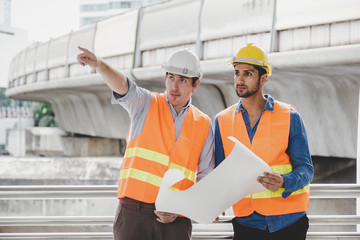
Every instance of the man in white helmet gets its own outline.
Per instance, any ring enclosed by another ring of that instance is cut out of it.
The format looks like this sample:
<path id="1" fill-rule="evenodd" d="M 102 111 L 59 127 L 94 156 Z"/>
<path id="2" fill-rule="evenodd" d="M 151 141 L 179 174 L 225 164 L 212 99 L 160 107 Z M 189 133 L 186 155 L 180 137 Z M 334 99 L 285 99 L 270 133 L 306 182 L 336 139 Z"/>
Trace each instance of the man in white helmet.
<path id="1" fill-rule="evenodd" d="M 118 192 L 119 203 L 113 227 L 114 238 L 126 240 L 134 239 L 139 240 L 190 240 L 192 228 L 190 219 L 170 213 L 159 212 L 155 210 L 155 202 L 163 176 L 168 169 L 177 168 L 184 172 L 185 179 L 171 187 L 175 190 L 185 190 L 212 170 L 215 164 L 213 147 L 213 136 L 210 118 L 191 104 L 191 95 L 200 84 L 201 74 L 199 58 L 190 50 L 185 49 L 174 52 L 166 64 L 161 67 L 166 73 L 165 77 L 166 91 L 162 94 L 152 92 L 140 87 L 134 82 L 108 65 L 101 59 L 86 49 L 79 47 L 82 53 L 78 55 L 78 62 L 83 66 L 88 65 L 99 72 L 113 92 L 112 103 L 118 103 L 128 111 L 131 119 L 131 126 L 127 142 L 127 146 L 120 173 Z"/>
<path id="2" fill-rule="evenodd" d="M 234 66 L 234 85 L 236 92 L 240 99 L 237 103 L 222 111 L 215 117 L 214 130 L 216 165 L 219 165 L 232 150 L 234 143 L 228 139 L 228 135 L 236 138 L 269 165 L 273 171 L 258 177 L 258 182 L 268 190 L 258 193 L 252 194 L 238 201 L 233 207 L 235 217 L 232 221 L 235 240 L 289 240 L 305 240 L 307 231 L 309 226 L 306 212 L 309 206 L 309 185 L 313 176 L 313 167 L 306 134 L 305 126 L 300 115 L 293 106 L 276 100 L 267 94 L 263 94 L 263 87 L 271 73 L 271 67 L 266 54 L 263 50 L 250 42 L 245 46 L 241 47 L 237 54 L 230 63 Z"/>

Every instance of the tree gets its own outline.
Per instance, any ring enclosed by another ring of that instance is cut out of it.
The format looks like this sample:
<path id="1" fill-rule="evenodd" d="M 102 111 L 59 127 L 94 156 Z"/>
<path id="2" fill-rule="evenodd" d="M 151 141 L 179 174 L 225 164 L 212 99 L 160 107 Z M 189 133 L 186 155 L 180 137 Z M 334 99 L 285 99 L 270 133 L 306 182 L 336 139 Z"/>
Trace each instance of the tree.
<path id="1" fill-rule="evenodd" d="M 0 108 L 3 107 L 9 107 L 13 108 L 18 107 L 25 107 L 23 106 L 29 107 L 32 109 L 34 121 L 35 121 L 35 126 L 44 127 L 58 127 L 58 123 L 57 123 L 53 109 L 50 103 L 42 102 L 43 103 L 35 102 L 23 101 L 12 99 L 6 97 L 5 94 L 6 89 L 4 88 L 0 88 Z"/>
<path id="2" fill-rule="evenodd" d="M 50 103 L 48 103 L 44 102 L 35 106 L 33 109 L 35 124 L 35 126 L 42 127 L 58 127 L 58 124 L 55 118 L 55 116 L 54 112 Z"/>
<path id="3" fill-rule="evenodd" d="M 5 94 L 6 88 L 0 88 L 0 107 L 8 107 L 8 106 L 10 107 L 11 106 L 13 101 L 16 101 L 11 99 L 10 99 L 5 96 Z"/>

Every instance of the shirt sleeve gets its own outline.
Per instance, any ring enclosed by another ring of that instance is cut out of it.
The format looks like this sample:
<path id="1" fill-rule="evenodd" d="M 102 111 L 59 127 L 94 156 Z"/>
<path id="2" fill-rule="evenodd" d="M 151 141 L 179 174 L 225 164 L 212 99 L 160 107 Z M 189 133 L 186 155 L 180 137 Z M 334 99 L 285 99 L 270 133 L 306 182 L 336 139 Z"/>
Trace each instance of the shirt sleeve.
<path id="1" fill-rule="evenodd" d="M 127 93 L 123 96 L 122 96 L 115 92 L 113 92 L 111 100 L 112 104 L 120 104 L 129 114 L 131 121 L 131 127 L 129 136 L 129 140 L 133 139 L 136 136 L 141 132 L 144 126 L 146 118 L 151 102 L 151 92 L 144 88 L 140 87 L 133 81 L 127 78 L 129 88 Z"/>
<path id="2" fill-rule="evenodd" d="M 133 81 L 128 78 L 127 78 L 129 89 L 126 95 L 122 96 L 115 92 L 113 92 L 112 101 L 113 105 L 114 104 L 118 103 L 128 111 L 131 118 L 132 118 L 142 112 L 144 108 L 148 105 L 151 100 L 151 92 L 148 90 L 144 88 L 137 86 L 137 84 Z"/>
<path id="3" fill-rule="evenodd" d="M 291 108 L 291 115 L 290 130 L 288 147 L 286 151 L 290 158 L 293 169 L 291 172 L 283 175 L 285 182 L 285 189 L 282 195 L 283 198 L 287 198 L 291 193 L 300 189 L 306 186 L 311 183 L 313 176 L 314 171 L 308 144 L 308 140 L 304 123 L 299 113 L 295 110 Z"/>
<path id="4" fill-rule="evenodd" d="M 216 115 L 214 121 L 214 133 L 215 151 L 215 166 L 217 167 L 225 158 L 225 157 L 222 140 L 219 127 L 218 120 L 218 115 Z"/>
<path id="5" fill-rule="evenodd" d="M 214 146 L 213 135 L 211 121 L 210 121 L 208 134 L 206 139 L 201 153 L 199 158 L 198 167 L 198 172 L 197 181 L 199 181 L 210 172 L 214 169 L 215 165 Z"/>

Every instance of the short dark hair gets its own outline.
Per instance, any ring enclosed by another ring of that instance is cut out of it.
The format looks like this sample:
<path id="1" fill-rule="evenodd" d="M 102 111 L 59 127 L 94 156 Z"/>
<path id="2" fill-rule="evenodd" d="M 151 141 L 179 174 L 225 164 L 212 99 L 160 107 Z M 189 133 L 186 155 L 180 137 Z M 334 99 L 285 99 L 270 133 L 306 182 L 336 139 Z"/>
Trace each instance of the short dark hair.
<path id="1" fill-rule="evenodd" d="M 258 72 L 259 78 L 263 75 L 267 73 L 267 70 L 265 68 L 255 65 L 253 65 L 254 67 Z"/>
<path id="2" fill-rule="evenodd" d="M 192 77 L 192 86 L 194 86 L 195 82 L 200 78 L 196 77 Z"/>

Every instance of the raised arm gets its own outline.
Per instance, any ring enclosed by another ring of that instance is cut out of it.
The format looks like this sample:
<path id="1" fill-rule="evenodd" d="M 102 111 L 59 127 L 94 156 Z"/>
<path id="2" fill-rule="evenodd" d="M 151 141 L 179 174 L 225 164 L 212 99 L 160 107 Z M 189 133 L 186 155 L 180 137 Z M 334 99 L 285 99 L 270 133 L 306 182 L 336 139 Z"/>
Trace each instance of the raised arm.
<path id="1" fill-rule="evenodd" d="M 125 95 L 127 92 L 129 88 L 127 80 L 124 74 L 114 69 L 103 61 L 103 60 L 99 58 L 93 53 L 87 49 L 83 48 L 79 46 L 78 48 L 83 52 L 76 56 L 77 57 L 78 63 L 83 66 L 89 65 L 91 67 L 98 71 L 103 78 L 106 84 L 115 92 L 121 95 Z"/>

